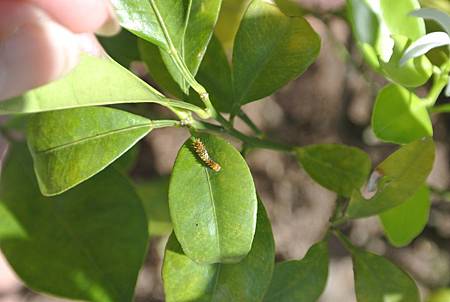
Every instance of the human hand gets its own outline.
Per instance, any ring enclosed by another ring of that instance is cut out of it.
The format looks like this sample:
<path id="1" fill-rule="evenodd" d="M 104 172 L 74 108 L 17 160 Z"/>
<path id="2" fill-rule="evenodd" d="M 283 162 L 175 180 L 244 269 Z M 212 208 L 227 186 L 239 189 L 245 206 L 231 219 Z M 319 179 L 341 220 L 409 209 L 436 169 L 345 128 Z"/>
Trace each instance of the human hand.
<path id="1" fill-rule="evenodd" d="M 108 0 L 0 0 L 0 100 L 2 100 L 19 95 L 26 91 L 54 80 L 66 74 L 78 63 L 80 50 L 98 56 L 102 54 L 102 50 L 93 33 L 95 32 L 107 35 L 117 33 L 119 26 L 114 17 Z"/>

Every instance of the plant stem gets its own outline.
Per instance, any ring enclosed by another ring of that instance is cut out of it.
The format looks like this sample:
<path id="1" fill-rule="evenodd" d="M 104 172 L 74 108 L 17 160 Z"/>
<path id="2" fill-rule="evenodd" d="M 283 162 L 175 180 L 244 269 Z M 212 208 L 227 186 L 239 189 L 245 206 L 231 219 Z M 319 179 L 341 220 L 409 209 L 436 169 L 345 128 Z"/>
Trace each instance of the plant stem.
<path id="1" fill-rule="evenodd" d="M 449 76 L 448 74 L 450 70 L 450 62 L 446 62 L 441 68 L 436 68 L 438 69 L 434 74 L 433 85 L 426 98 L 424 98 L 425 105 L 428 107 L 433 107 L 436 102 L 440 94 L 447 84 L 448 82 Z"/>
<path id="2" fill-rule="evenodd" d="M 175 100 L 167 98 L 165 98 L 159 102 L 153 102 L 164 106 L 167 107 L 173 111 L 173 108 L 183 109 L 189 111 L 196 113 L 200 118 L 205 119 L 209 118 L 209 114 L 206 111 L 199 107 L 195 105 L 182 101 Z"/>
<path id="3" fill-rule="evenodd" d="M 181 126 L 181 122 L 180 121 L 172 120 L 153 120 L 149 122 L 149 125 L 154 129 L 169 127 L 177 127 Z"/>
<path id="4" fill-rule="evenodd" d="M 333 232 L 336 238 L 340 239 L 339 240 L 349 252 L 352 252 L 358 249 L 351 243 L 351 242 L 341 231 L 337 230 L 333 230 Z"/>
<path id="5" fill-rule="evenodd" d="M 347 207 L 348 203 L 348 199 L 344 197 L 340 196 L 339 195 L 336 199 L 336 203 L 335 208 L 331 217 L 329 221 L 330 221 L 331 227 L 334 228 L 348 221 L 348 219 L 345 215 L 345 211 Z"/>
<path id="6" fill-rule="evenodd" d="M 240 111 L 238 115 L 241 120 L 254 132 L 256 136 L 260 138 L 264 138 L 265 136 L 265 135 L 256 125 L 245 112 L 241 111 Z"/>
<path id="7" fill-rule="evenodd" d="M 233 128 L 227 128 L 220 126 L 211 124 L 206 122 L 194 121 L 191 125 L 194 129 L 202 131 L 209 131 L 221 134 L 227 134 L 232 136 L 240 140 L 244 143 L 249 147 L 267 149 L 282 151 L 287 152 L 292 152 L 294 147 L 283 144 L 271 141 L 248 136 L 244 134 Z"/>

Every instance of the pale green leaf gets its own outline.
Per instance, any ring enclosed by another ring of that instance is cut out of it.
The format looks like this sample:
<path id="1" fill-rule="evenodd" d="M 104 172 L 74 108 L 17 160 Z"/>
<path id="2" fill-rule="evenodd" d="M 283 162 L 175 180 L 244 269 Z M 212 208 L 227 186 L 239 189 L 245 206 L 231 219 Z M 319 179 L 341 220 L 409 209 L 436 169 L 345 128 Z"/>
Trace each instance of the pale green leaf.
<path id="1" fill-rule="evenodd" d="M 258 205 L 258 216 L 255 236 L 250 253 L 241 261 L 235 264 L 226 264 L 222 263 L 202 265 L 192 260 L 184 254 L 173 233 L 166 247 L 162 274 L 167 302 L 225 302 L 234 301 L 257 302 L 261 301 L 270 283 L 274 265 L 275 249 L 271 226 L 261 201 Z"/>
<path id="2" fill-rule="evenodd" d="M 154 124 L 150 120 L 127 112 L 105 107 L 87 107 L 81 108 L 48 112 L 37 114 L 31 118 L 28 124 L 28 142 L 34 161 L 34 167 L 42 193 L 47 196 L 59 194 L 75 186 L 94 175 L 106 167 L 130 148 L 139 140 L 152 130 Z"/>
<path id="3" fill-rule="evenodd" d="M 239 152 L 229 143 L 213 135 L 204 134 L 198 136 L 205 147 L 210 157 L 221 166 L 220 171 L 216 172 L 210 168 L 198 157 L 193 147 L 193 139 L 188 139 L 179 151 L 172 173 L 169 191 L 169 205 L 174 231 L 186 255 L 198 263 L 235 262 L 239 261 L 247 255 L 250 250 L 256 225 L 257 201 L 254 183 L 249 168 Z"/>

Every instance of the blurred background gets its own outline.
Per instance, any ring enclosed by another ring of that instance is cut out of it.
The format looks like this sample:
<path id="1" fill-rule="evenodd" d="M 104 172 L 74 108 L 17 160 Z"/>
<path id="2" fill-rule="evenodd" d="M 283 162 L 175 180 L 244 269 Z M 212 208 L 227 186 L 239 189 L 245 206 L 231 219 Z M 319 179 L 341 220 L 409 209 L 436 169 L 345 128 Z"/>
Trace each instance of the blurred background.
<path id="1" fill-rule="evenodd" d="M 308 20 L 322 38 L 322 49 L 318 59 L 305 74 L 269 98 L 245 106 L 244 110 L 263 131 L 272 139 L 299 146 L 316 143 L 342 143 L 362 148 L 369 153 L 375 166 L 394 150 L 395 146 L 378 142 L 372 134 L 369 126 L 372 107 L 376 93 L 386 82 L 375 74 L 363 63 L 354 43 L 349 26 L 345 20 L 345 0 L 300 0 L 287 8 L 292 12 L 298 9 L 308 13 Z M 247 159 L 255 180 L 258 191 L 269 213 L 275 238 L 278 261 L 295 258 L 302 258 L 311 245 L 322 238 L 334 206 L 335 195 L 312 181 L 298 166 L 294 158 L 277 152 L 256 149 L 248 155 Z M 389 245 L 381 230 L 378 218 L 360 219 L 347 226 L 346 231 L 354 243 L 389 258 L 409 272 L 418 283 L 424 297 L 442 288 L 450 287 L 450 190 L 450 172 L 449 168 L 450 144 L 450 119 L 445 114 L 433 117 L 437 154 L 435 165 L 428 184 L 433 188 L 432 207 L 428 224 L 422 234 L 407 247 L 399 249 Z M 121 159 L 119 163 L 128 169 L 150 213 L 150 230 L 152 237 L 147 259 L 139 278 L 136 294 L 136 301 L 164 301 L 160 275 L 161 261 L 165 244 L 171 230 L 167 207 L 167 182 L 177 151 L 187 137 L 187 132 L 182 129 L 163 129 L 153 132 Z M 331 260 L 328 284 L 321 302 L 355 302 L 351 259 L 337 241 L 331 240 Z M 0 252 L 0 302 L 25 302 L 64 301 L 35 293 L 26 288 L 16 277 Z M 248 0 L 225 0 L 217 31 L 218 36 L 227 49 L 231 49 L 233 36 L 241 14 Z M 159 107 L 150 105 L 126 106 L 126 110 L 144 112 L 153 117 L 170 116 L 170 113 Z M 438 7 L 450 13 L 450 2 L 446 0 L 424 0 L 422 5 Z M 133 62 L 134 70 L 148 80 L 145 70 L 141 64 Z M 252 133 L 243 123 L 237 127 L 248 134 Z M 442 298 L 441 302 L 450 301 L 450 295 Z M 1 140 L 1 150 L 5 150 L 5 142 Z M 442 98 L 438 102 L 449 102 Z"/>

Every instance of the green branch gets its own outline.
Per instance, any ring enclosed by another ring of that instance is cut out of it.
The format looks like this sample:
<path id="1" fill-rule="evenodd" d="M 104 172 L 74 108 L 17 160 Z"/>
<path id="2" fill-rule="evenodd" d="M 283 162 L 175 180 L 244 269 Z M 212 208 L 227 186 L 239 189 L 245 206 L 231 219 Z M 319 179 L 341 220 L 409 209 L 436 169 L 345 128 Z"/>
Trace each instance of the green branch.
<path id="1" fill-rule="evenodd" d="M 442 91 L 448 83 L 449 78 L 450 66 L 450 61 L 446 63 L 440 68 L 434 68 L 436 69 L 434 73 L 433 84 L 428 94 L 424 99 L 425 105 L 428 107 L 433 107 Z"/>
<path id="2" fill-rule="evenodd" d="M 248 136 L 233 128 L 226 128 L 222 126 L 212 124 L 198 121 L 194 121 L 190 126 L 198 131 L 207 131 L 220 134 L 227 134 L 236 138 L 241 141 L 249 147 L 276 150 L 285 152 L 289 152 L 289 153 L 293 151 L 293 147 L 288 145 L 283 144 L 267 140 L 254 137 Z"/>

